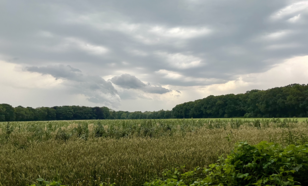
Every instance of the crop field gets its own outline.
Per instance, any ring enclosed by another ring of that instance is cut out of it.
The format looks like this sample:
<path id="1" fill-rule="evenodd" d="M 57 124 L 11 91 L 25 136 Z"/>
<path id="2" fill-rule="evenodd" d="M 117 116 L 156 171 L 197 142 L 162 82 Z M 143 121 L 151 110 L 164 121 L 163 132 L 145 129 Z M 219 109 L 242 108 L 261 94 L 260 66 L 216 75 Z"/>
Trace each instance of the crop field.
<path id="1" fill-rule="evenodd" d="M 276 142 L 285 146 L 291 144 L 302 144 L 308 141 L 308 119 L 304 118 L 284 119 L 176 119 L 154 120 L 95 120 L 75 121 L 9 122 L 0 122 L 0 186 L 10 186 L 29 185 L 37 182 L 38 177 L 47 180 L 59 180 L 65 185 L 101 185 L 109 185 L 114 183 L 118 186 L 130 185 L 138 186 L 157 178 L 161 177 L 164 170 L 181 167 L 187 171 L 192 170 L 196 167 L 203 167 L 216 162 L 218 158 L 231 152 L 237 142 L 246 141 L 250 144 L 256 144 L 262 141 Z"/>

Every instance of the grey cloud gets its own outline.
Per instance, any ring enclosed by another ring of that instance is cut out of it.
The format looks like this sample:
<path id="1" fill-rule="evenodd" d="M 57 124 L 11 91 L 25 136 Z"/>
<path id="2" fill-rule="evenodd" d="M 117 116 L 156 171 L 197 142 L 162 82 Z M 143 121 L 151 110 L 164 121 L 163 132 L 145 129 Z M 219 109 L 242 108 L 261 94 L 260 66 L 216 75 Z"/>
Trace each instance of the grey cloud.
<path id="1" fill-rule="evenodd" d="M 111 79 L 112 82 L 117 85 L 123 88 L 130 89 L 140 89 L 146 86 L 144 83 L 134 76 L 128 74 L 124 74 L 120 76 L 116 76 Z"/>
<path id="2" fill-rule="evenodd" d="M 111 79 L 112 83 L 116 84 L 117 85 L 122 88 L 129 89 L 138 89 L 148 93 L 163 94 L 171 91 L 171 90 L 164 88 L 160 86 L 154 86 L 149 83 L 147 84 L 144 83 L 140 80 L 134 76 L 127 74 L 123 74 L 120 76 L 116 76 Z"/>
<path id="3" fill-rule="evenodd" d="M 201 78 L 215 78 L 223 82 L 233 79 L 236 75 L 241 74 L 266 71 L 275 64 L 280 63 L 286 58 L 298 55 L 307 55 L 307 39 L 306 34 L 308 27 L 308 22 L 302 22 L 290 24 L 287 20 L 295 15 L 301 14 L 300 19 L 307 20 L 307 14 L 300 12 L 296 12 L 281 19 L 270 21 L 270 17 L 276 12 L 290 4 L 288 0 L 275 0 L 265 3 L 261 1 L 243 2 L 239 0 L 219 1 L 183 0 L 177 1 L 177 7 L 172 0 L 161 0 L 145 2 L 141 0 L 123 1 L 95 1 L 87 2 L 78 0 L 73 2 L 65 1 L 43 1 L 36 2 L 18 3 L 19 10 L 13 1 L 7 1 L 5 5 L 6 11 L 0 11 L 0 23 L 4 25 L 0 32 L 0 53 L 9 58 L 19 57 L 18 63 L 29 65 L 64 63 L 79 68 L 88 73 L 112 75 L 117 70 L 133 72 L 135 74 L 146 73 L 150 76 L 148 81 L 160 84 L 170 83 L 176 85 L 189 86 L 189 84 L 179 80 L 170 81 L 164 78 L 159 78 L 151 73 L 163 69 L 175 71 L 186 77 Z M 204 27 L 213 30 L 211 34 L 195 38 L 181 39 L 156 35 L 151 32 L 156 26 L 167 29 L 178 28 L 192 28 L 196 29 Z M 180 69 L 154 54 L 158 51 L 162 51 L 171 54 L 179 53 L 199 57 L 205 65 L 198 68 Z M 96 55 L 82 48 L 75 43 L 69 43 L 68 38 L 73 38 L 92 45 L 106 47 L 109 52 L 101 55 Z M 264 40 L 260 39 L 263 35 L 277 32 L 282 30 L 289 30 L 295 33 L 277 40 Z M 266 50 L 270 45 L 285 45 L 291 42 L 296 44 L 300 47 L 288 48 L 282 48 L 275 50 Z M 153 44 L 144 43 L 142 39 L 160 42 Z M 145 52 L 148 55 L 136 55 L 135 50 Z M 206 85 L 206 83 L 199 82 L 191 84 Z M 129 65 L 121 65 L 124 60 Z"/>
<path id="4" fill-rule="evenodd" d="M 154 84 L 177 86 L 202 86 L 234 80 L 238 75 L 252 73 L 264 72 L 288 58 L 308 54 L 308 21 L 308 14 L 303 10 L 293 12 L 275 20 L 271 17 L 280 10 L 296 2 L 287 0 L 255 1 L 229 0 L 179 0 L 175 2 L 171 0 L 159 0 L 153 1 L 135 0 L 127 1 L 123 0 L 63 1 L 43 1 L 19 2 L 4 0 L 0 4 L 4 11 L 0 11 L 0 60 L 7 61 L 25 66 L 30 66 L 29 70 L 52 75 L 56 78 L 63 78 L 70 82 L 70 86 L 77 87 L 78 82 L 83 82 L 87 89 L 114 92 L 108 83 L 104 81 L 104 90 L 96 83 L 90 84 L 89 81 L 99 81 L 93 77 L 106 76 L 113 76 L 118 73 L 141 74 L 146 74 L 144 81 Z M 191 68 L 180 68 L 175 64 L 181 64 L 177 60 L 171 61 L 156 54 L 160 52 L 172 55 L 181 54 L 201 59 L 201 65 Z M 146 92 L 161 93 L 168 92 L 162 87 L 148 86 L 133 78 L 129 85 L 121 84 L 124 88 L 138 89 Z M 155 73 L 160 70 L 165 70 L 179 74 L 182 78 L 171 78 Z M 280 38 L 268 38 L 264 36 L 281 31 L 286 31 L 290 33 Z M 195 30 L 204 28 L 211 30 L 209 34 L 196 34 Z M 186 32 L 199 37 L 173 37 L 176 35 L 185 36 L 185 28 L 191 28 Z M 58 70 L 51 69 L 57 64 L 66 64 L 72 67 L 66 66 Z M 300 14 L 300 19 L 296 22 L 290 23 L 289 19 Z M 100 47 L 105 48 L 108 52 L 94 52 Z M 90 95 L 92 101 L 101 100 L 96 95 Z M 74 71 L 71 67 L 82 69 L 82 72 Z M 285 47 L 289 45 L 294 47 Z"/>
<path id="5" fill-rule="evenodd" d="M 31 72 L 35 72 L 43 74 L 47 74 L 51 75 L 56 78 L 64 80 L 64 85 L 69 89 L 72 94 L 81 94 L 86 96 L 89 101 L 95 103 L 100 103 L 115 107 L 119 106 L 120 101 L 117 90 L 113 86 L 111 83 L 98 76 L 88 75 L 83 74 L 79 69 L 76 69 L 68 65 L 67 66 L 63 65 L 58 65 L 56 66 L 42 66 L 44 67 L 31 66 L 25 67 L 24 70 Z"/>
<path id="6" fill-rule="evenodd" d="M 163 94 L 171 91 L 171 90 L 164 88 L 160 86 L 154 86 L 150 84 L 149 84 L 145 86 L 142 90 L 149 93 Z"/>
<path id="7" fill-rule="evenodd" d="M 139 96 L 135 91 L 127 92 L 129 91 L 127 91 L 122 91 L 124 92 L 119 92 L 119 96 L 121 97 L 121 100 L 135 100 L 140 97 Z"/>
<path id="8" fill-rule="evenodd" d="M 118 93 L 121 98 L 121 100 L 137 100 L 137 99 L 141 100 L 145 100 L 150 99 L 150 98 L 143 96 L 145 95 L 140 94 L 140 92 L 138 91 L 135 90 L 137 89 L 123 89 L 120 91 L 118 91 Z"/>
<path id="9" fill-rule="evenodd" d="M 23 68 L 27 71 L 33 72 L 37 72 L 43 74 L 49 74 L 58 79 L 59 78 L 63 78 L 78 81 L 76 80 L 81 80 L 83 75 L 81 71 L 77 69 L 73 68 L 69 65 L 60 65 L 58 66 L 46 66 L 44 67 L 30 66 Z"/>

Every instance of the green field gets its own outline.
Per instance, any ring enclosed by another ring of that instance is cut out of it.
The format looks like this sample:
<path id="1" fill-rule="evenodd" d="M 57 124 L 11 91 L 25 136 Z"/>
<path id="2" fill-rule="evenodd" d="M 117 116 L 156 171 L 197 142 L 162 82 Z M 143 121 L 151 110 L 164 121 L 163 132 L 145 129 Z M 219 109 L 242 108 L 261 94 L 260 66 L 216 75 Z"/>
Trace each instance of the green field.
<path id="1" fill-rule="evenodd" d="M 107 185 L 113 183 L 117 185 L 141 185 L 162 176 L 163 170 L 181 167 L 185 165 L 185 171 L 193 170 L 197 166 L 203 167 L 217 161 L 218 157 L 230 153 L 236 142 L 245 141 L 251 144 L 256 144 L 264 140 L 279 143 L 285 146 L 291 144 L 302 144 L 308 141 L 308 118 L 274 119 L 238 119 L 176 119 L 154 120 L 96 120 L 76 121 L 6 122 L 0 123 L 0 185 L 6 186 L 19 185 L 28 185 L 36 182 L 36 179 L 40 177 L 46 180 L 59 180 L 66 185 L 98 185 L 103 182 Z"/>

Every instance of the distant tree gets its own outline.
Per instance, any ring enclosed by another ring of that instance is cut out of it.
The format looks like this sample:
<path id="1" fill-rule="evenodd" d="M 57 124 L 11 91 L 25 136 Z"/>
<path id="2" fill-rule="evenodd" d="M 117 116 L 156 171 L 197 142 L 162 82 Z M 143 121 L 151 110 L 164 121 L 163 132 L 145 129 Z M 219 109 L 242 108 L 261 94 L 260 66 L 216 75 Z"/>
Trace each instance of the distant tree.
<path id="1" fill-rule="evenodd" d="M 283 117 L 304 116 L 308 116 L 308 85 L 291 84 L 285 87 L 278 87 L 266 90 L 254 90 L 248 91 L 244 94 L 240 94 L 236 95 L 232 94 L 217 96 L 212 95 L 202 99 L 191 102 L 183 103 L 175 106 L 172 110 L 173 117 L 180 118 L 189 118 L 193 117 L 196 118 L 201 117 L 205 118 L 230 117 Z"/>
<path id="2" fill-rule="evenodd" d="M 127 119 L 127 113 L 123 112 L 120 117 L 120 119 Z"/>
<path id="3" fill-rule="evenodd" d="M 27 115 L 27 109 L 21 106 L 16 107 L 14 108 L 15 116 L 16 121 L 26 121 L 28 116 Z"/>
<path id="4" fill-rule="evenodd" d="M 7 104 L 0 104 L 1 109 L 0 110 L 1 113 L 0 113 L 2 121 L 4 118 L 4 121 L 14 121 L 15 119 L 15 111 L 13 107 L 11 105 Z"/>
<path id="5" fill-rule="evenodd" d="M 174 117 L 172 115 L 172 111 L 167 111 L 169 110 L 165 111 L 164 116 L 163 118 L 168 119 Z"/>
<path id="6" fill-rule="evenodd" d="M 1 103 L 0 105 L 0 121 L 5 121 L 5 109 L 2 105 Z"/>
<path id="7" fill-rule="evenodd" d="M 39 107 L 41 108 L 36 108 L 35 111 L 35 116 L 36 114 L 35 118 L 38 120 L 47 120 L 48 118 L 47 119 L 48 113 L 48 109 L 45 107 Z"/>
<path id="8" fill-rule="evenodd" d="M 57 119 L 56 114 L 56 110 L 52 108 L 47 108 L 47 118 L 45 119 L 50 120 L 56 120 Z"/>
<path id="9" fill-rule="evenodd" d="M 98 107 L 93 107 L 95 108 L 92 108 L 94 115 L 95 113 L 95 118 L 98 119 L 105 119 L 104 113 L 102 108 Z"/>
<path id="10" fill-rule="evenodd" d="M 74 111 L 73 111 L 72 107 L 68 106 L 63 106 L 61 107 L 54 107 L 56 111 L 57 120 L 69 120 L 73 119 L 74 115 Z"/>
<path id="11" fill-rule="evenodd" d="M 116 119 L 116 111 L 115 111 L 111 109 L 109 110 L 109 114 L 107 118 L 108 119 Z"/>
<path id="12" fill-rule="evenodd" d="M 160 110 L 151 112 L 147 111 L 143 112 L 139 111 L 132 112 L 124 111 L 115 111 L 106 107 L 62 106 L 61 107 L 57 106 L 51 108 L 45 107 L 40 107 L 35 109 L 30 107 L 25 108 L 21 106 L 14 108 L 10 105 L 6 104 L 0 104 L 0 121 L 11 121 L 15 120 L 20 121 L 49 120 L 96 119 L 153 119 L 176 118 L 207 118 L 230 117 L 308 117 L 308 85 L 293 84 L 283 87 L 277 87 L 266 90 L 250 90 L 243 94 L 231 94 L 216 96 L 211 95 L 205 98 L 176 105 L 171 111 Z"/>
<path id="13" fill-rule="evenodd" d="M 103 113 L 103 115 L 105 119 L 110 117 L 110 112 L 109 108 L 105 107 L 102 107 L 101 109 Z"/>

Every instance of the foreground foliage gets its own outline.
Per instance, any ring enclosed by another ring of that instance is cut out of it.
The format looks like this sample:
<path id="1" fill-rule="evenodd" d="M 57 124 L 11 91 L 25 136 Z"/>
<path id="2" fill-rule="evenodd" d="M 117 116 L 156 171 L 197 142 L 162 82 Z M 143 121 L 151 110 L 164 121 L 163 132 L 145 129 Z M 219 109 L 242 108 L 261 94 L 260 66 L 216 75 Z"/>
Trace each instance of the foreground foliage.
<path id="1" fill-rule="evenodd" d="M 219 159 L 218 163 L 209 165 L 200 172 L 200 167 L 188 172 L 182 173 L 177 169 L 165 171 L 164 175 L 166 179 L 164 181 L 158 180 L 145 184 L 145 186 L 183 186 L 187 185 L 191 186 L 224 185 L 255 185 L 259 186 L 264 185 L 308 185 L 308 143 L 303 145 L 291 145 L 284 147 L 278 144 L 270 143 L 264 141 L 254 146 L 250 145 L 246 142 L 242 142 L 237 145 L 234 151 L 224 159 L 223 157 Z"/>
<path id="2" fill-rule="evenodd" d="M 176 168 L 182 173 L 191 171 L 196 167 L 204 167 L 216 162 L 221 155 L 230 153 L 236 142 L 245 141 L 252 145 L 257 144 L 262 141 L 268 141 L 280 144 L 284 147 L 291 144 L 300 145 L 308 142 L 308 120 L 286 119 L 248 120 L 190 120 L 143 120 L 65 121 L 41 122 L 22 122 L 0 123 L 0 186 L 22 186 L 34 184 L 42 184 L 36 179 L 41 178 L 49 181 L 53 180 L 67 186 L 85 185 L 98 186 L 103 183 L 108 186 L 114 183 L 118 186 L 137 186 L 163 177 L 162 171 Z M 201 178 L 198 173 L 205 175 L 201 168 L 194 177 Z M 186 166 L 181 168 L 182 164 Z"/>
<path id="3" fill-rule="evenodd" d="M 65 186 L 67 185 L 62 185 L 61 182 L 62 181 L 52 181 L 52 182 L 44 180 L 43 178 L 38 178 L 37 181 L 39 183 L 35 184 L 32 184 L 28 186 Z M 107 186 L 105 185 L 111 186 L 115 186 L 115 184 L 109 184 L 102 182 L 104 183 L 100 183 L 99 186 Z"/>

